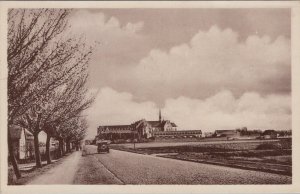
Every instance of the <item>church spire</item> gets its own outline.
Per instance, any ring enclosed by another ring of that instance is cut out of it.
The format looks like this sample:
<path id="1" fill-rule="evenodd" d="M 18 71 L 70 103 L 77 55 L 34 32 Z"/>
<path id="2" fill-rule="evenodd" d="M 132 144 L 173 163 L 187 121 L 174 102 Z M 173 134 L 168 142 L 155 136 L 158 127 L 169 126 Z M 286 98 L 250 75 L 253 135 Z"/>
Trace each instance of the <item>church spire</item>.
<path id="1" fill-rule="evenodd" d="M 159 122 L 161 122 L 161 109 L 159 109 Z"/>

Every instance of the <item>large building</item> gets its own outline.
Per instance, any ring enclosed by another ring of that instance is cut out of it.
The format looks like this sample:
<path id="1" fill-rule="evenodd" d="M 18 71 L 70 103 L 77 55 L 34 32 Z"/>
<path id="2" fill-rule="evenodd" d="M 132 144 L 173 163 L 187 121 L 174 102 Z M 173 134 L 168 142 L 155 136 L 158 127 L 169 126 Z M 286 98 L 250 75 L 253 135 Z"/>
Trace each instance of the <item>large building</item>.
<path id="1" fill-rule="evenodd" d="M 164 139 L 171 138 L 198 138 L 202 137 L 202 131 L 200 130 L 182 130 L 178 131 L 159 131 L 154 133 L 155 137 L 162 138 L 166 138 Z"/>
<path id="2" fill-rule="evenodd" d="M 111 140 L 122 139 L 146 139 L 158 137 L 185 137 L 194 136 L 201 137 L 202 132 L 199 130 L 191 131 L 193 130 L 185 131 L 177 131 L 177 125 L 171 121 L 162 119 L 161 112 L 159 110 L 159 117 L 157 121 L 148 121 L 144 119 L 135 122 L 129 125 L 115 125 L 99 126 L 98 129 L 96 138 L 99 139 Z"/>

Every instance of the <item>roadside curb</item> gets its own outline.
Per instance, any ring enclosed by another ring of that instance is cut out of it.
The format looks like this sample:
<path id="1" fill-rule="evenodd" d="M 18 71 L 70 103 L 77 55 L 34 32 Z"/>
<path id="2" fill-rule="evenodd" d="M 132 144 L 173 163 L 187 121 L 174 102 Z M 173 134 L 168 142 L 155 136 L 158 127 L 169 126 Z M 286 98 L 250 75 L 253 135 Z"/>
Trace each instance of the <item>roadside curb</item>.
<path id="1" fill-rule="evenodd" d="M 28 172 L 32 171 L 36 168 L 36 164 L 34 163 L 26 165 L 25 165 L 19 168 L 20 170 L 20 171 L 24 172 Z M 62 159 L 63 158 L 58 158 L 60 159 L 52 160 L 51 159 L 51 164 L 55 163 Z M 44 161 L 42 162 L 42 166 L 46 166 L 50 164 L 46 164 L 48 163 Z"/>

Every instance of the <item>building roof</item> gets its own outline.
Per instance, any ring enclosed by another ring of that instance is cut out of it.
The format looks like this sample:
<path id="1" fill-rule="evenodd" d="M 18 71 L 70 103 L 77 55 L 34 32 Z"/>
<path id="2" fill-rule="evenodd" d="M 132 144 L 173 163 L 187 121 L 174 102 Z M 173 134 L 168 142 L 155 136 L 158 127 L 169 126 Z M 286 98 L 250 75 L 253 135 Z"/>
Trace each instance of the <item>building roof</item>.
<path id="1" fill-rule="evenodd" d="M 98 129 L 104 129 L 108 128 L 108 130 L 116 130 L 121 129 L 119 130 L 133 129 L 135 124 L 139 123 L 141 121 L 148 123 L 152 127 L 163 127 L 165 124 L 166 123 L 170 121 L 152 121 L 140 120 L 136 122 L 131 125 L 111 125 L 103 126 L 99 126 Z M 171 122 L 170 123 L 172 127 L 177 127 L 177 125 L 175 123 Z"/>
<path id="2" fill-rule="evenodd" d="M 177 130 L 177 132 L 201 132 L 202 134 L 202 130 Z"/>
<path id="3" fill-rule="evenodd" d="M 119 130 L 105 131 L 101 132 L 102 134 L 107 133 L 133 133 L 133 131 L 132 130 L 128 130 L 124 129 L 125 130 Z"/>
<path id="4" fill-rule="evenodd" d="M 145 121 L 147 122 L 153 127 L 161 127 L 168 121 Z M 174 123 L 172 122 L 170 123 L 172 127 L 176 127 L 178 126 Z"/>
<path id="5" fill-rule="evenodd" d="M 106 126 L 100 126 L 98 127 L 105 128 L 127 128 L 132 126 L 130 125 L 108 125 Z"/>
<path id="6" fill-rule="evenodd" d="M 33 139 L 33 134 L 25 128 L 19 127 L 21 126 L 15 125 L 11 125 L 9 128 L 11 136 L 12 139 L 15 140 L 19 140 L 21 137 L 21 133 L 23 129 L 24 129 L 26 138 L 29 139 Z"/>
<path id="7" fill-rule="evenodd" d="M 171 134 L 169 135 L 175 134 L 179 134 L 183 133 L 190 134 L 188 133 L 192 134 L 197 133 L 201 133 L 202 135 L 202 131 L 200 130 L 181 130 L 177 131 L 161 131 L 153 132 L 158 135 L 161 134 Z"/>
<path id="8" fill-rule="evenodd" d="M 158 127 L 162 126 L 163 122 L 157 121 L 147 121 L 151 126 L 152 127 Z"/>
<path id="9" fill-rule="evenodd" d="M 108 126 L 99 126 L 99 128 L 111 130 L 128 130 L 132 129 L 132 126 L 130 125 L 112 125 Z"/>

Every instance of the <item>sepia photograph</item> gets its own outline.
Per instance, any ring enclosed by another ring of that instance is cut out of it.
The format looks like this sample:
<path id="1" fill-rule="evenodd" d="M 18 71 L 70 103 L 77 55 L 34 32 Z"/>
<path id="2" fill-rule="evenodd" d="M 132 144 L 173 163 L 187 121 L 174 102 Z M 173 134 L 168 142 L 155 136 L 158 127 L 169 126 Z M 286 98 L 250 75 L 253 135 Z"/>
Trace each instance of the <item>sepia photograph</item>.
<path id="1" fill-rule="evenodd" d="M 151 185 L 159 188 L 168 185 L 166 192 L 171 193 L 170 186 L 195 186 L 193 192 L 201 193 L 201 188 L 219 185 L 236 187 L 255 188 L 253 192 L 264 192 L 263 186 L 281 186 L 289 192 L 295 192 L 295 183 L 299 182 L 295 175 L 299 159 L 299 148 L 295 143 L 295 136 L 299 136 L 299 120 L 295 119 L 294 97 L 300 90 L 293 87 L 295 70 L 299 70 L 299 55 L 294 43 L 297 30 L 292 20 L 297 17 L 294 7 L 298 12 L 300 5 L 298 1 L 281 5 L 279 1 L 271 6 L 238 6 L 233 3 L 218 6 L 178 2 L 172 6 L 172 2 L 158 3 L 112 3 L 111 7 L 107 2 L 87 3 L 78 2 L 36 3 L 1 3 L 1 87 L 1 185 L 8 189 L 13 188 L 17 191 L 34 186 L 45 189 L 52 185 L 69 188 L 70 193 L 75 193 L 77 186 L 115 188 L 121 185 L 144 186 L 151 190 Z M 110 191 L 116 193 L 125 192 L 125 188 Z M 273 192 L 284 191 L 273 187 Z"/>

